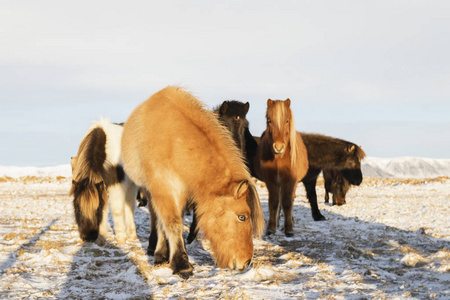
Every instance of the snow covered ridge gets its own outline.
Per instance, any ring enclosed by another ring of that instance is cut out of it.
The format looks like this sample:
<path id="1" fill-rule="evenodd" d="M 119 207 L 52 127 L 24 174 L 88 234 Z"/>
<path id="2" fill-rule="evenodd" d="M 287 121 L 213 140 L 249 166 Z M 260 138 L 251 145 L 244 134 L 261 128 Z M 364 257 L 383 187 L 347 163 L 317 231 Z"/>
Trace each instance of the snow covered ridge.
<path id="1" fill-rule="evenodd" d="M 366 157 L 362 162 L 362 171 L 364 177 L 398 178 L 433 178 L 443 176 L 450 177 L 450 159 L 436 159 L 412 157 L 384 158 Z"/>
<path id="2" fill-rule="evenodd" d="M 48 177 L 56 177 L 60 176 L 65 177 L 70 177 L 72 176 L 70 163 L 63 165 L 59 165 L 51 167 L 41 167 L 43 168 L 35 167 L 28 167 L 6 166 L 0 166 L 0 177 L 6 177 L 6 176 L 14 178 L 18 178 L 26 176 L 33 176 L 41 178 Z"/>
<path id="3" fill-rule="evenodd" d="M 393 178 L 433 178 L 443 176 L 450 177 L 450 159 L 436 159 L 412 157 L 386 158 L 366 157 L 362 163 L 362 170 L 364 177 Z M 33 176 L 42 178 L 47 177 L 55 177 L 59 176 L 66 177 L 72 177 L 70 164 L 66 164 L 50 167 L 42 167 L 44 168 L 31 167 L 0 166 L 0 177 L 6 176 L 16 178 L 27 176 Z"/>

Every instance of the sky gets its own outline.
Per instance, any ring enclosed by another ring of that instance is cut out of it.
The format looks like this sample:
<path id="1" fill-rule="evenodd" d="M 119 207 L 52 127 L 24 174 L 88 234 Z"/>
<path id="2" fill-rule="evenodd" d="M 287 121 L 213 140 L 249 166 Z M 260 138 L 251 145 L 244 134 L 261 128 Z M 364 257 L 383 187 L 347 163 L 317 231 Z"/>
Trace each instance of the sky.
<path id="1" fill-rule="evenodd" d="M 92 120 L 106 117 L 115 122 L 124 122 L 135 107 L 156 92 L 169 85 L 182 85 L 212 109 L 226 100 L 237 100 L 250 103 L 250 110 L 247 116 L 252 134 L 259 136 L 265 129 L 266 99 L 291 99 L 297 130 L 325 134 L 351 141 L 361 146 L 369 156 L 380 157 L 409 156 L 450 159 L 450 2 L 429 0 L 327 1 L 125 1 L 33 1 L 7 0 L 0 3 L 0 165 L 33 166 L 50 166 L 69 163 L 71 156 L 75 156 L 80 142 Z"/>

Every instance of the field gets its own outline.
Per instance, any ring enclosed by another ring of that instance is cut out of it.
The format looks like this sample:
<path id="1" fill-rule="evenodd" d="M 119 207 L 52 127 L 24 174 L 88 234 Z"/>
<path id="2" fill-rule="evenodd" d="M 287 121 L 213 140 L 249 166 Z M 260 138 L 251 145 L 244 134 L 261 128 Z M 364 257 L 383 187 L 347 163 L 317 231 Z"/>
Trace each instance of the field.
<path id="1" fill-rule="evenodd" d="M 91 243 L 83 243 L 79 238 L 73 216 L 71 199 L 68 195 L 70 178 L 40 178 L 30 176 L 18 178 L 0 177 L 0 298 L 123 299 L 218 299 L 412 299 L 450 299 L 450 179 L 445 177 L 432 179 L 395 179 L 365 178 L 361 186 L 352 188 L 347 197 L 347 204 L 341 207 L 325 205 L 323 183 L 319 182 L 317 189 L 320 209 L 327 221 L 313 222 L 303 186 L 299 185 L 295 202 L 295 238 L 286 238 L 280 229 L 276 235 L 256 240 L 253 268 L 244 273 L 236 273 L 216 268 L 210 254 L 207 241 L 198 240 L 186 247 L 195 271 L 188 281 L 172 275 L 168 266 L 152 267 L 153 258 L 146 255 L 147 240 L 149 231 L 149 216 L 146 208 L 137 208 L 136 215 L 139 241 L 119 248 L 112 235 L 105 246 L 101 247 Z M 262 183 L 257 184 L 267 222 L 267 191 Z M 185 216 L 186 231 L 191 216 Z"/>

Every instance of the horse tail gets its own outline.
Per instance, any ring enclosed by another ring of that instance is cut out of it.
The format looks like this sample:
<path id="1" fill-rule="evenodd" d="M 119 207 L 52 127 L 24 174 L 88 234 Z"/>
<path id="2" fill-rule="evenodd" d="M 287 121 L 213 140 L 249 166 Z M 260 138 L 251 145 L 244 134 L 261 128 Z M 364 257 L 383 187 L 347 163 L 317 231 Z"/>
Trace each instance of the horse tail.
<path id="1" fill-rule="evenodd" d="M 81 238 L 89 241 L 96 240 L 98 235 L 99 226 L 101 222 L 103 208 L 107 203 L 107 198 L 106 186 L 103 179 L 106 173 L 105 168 L 106 154 L 105 150 L 106 140 L 106 134 L 101 127 L 93 127 L 84 138 L 81 142 L 76 159 L 73 165 L 73 179 L 70 194 L 74 196 L 73 204 L 74 204 L 75 217 L 77 222 Z"/>

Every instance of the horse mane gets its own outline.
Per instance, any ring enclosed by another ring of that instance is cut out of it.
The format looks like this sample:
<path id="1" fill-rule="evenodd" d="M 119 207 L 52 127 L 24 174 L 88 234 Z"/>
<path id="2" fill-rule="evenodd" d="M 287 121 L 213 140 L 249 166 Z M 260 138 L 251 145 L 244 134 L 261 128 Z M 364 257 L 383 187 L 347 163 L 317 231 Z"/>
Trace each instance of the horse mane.
<path id="1" fill-rule="evenodd" d="M 237 147 L 227 128 L 217 119 L 217 114 L 206 108 L 205 104 L 197 99 L 183 88 L 178 86 L 168 86 L 168 87 L 158 92 L 157 94 L 163 93 L 164 97 L 159 98 L 162 99 L 169 100 L 172 106 L 174 107 L 190 120 L 193 125 L 201 129 L 210 141 L 216 148 L 221 158 L 225 160 L 227 167 L 230 169 L 231 173 L 238 177 L 238 179 L 249 179 L 250 175 L 242 153 Z"/>
<path id="2" fill-rule="evenodd" d="M 366 157 L 366 154 L 361 147 L 355 144 L 356 148 L 355 153 L 359 160 L 360 161 Z"/>
<path id="3" fill-rule="evenodd" d="M 297 138 L 301 139 L 302 138 L 298 136 L 295 126 L 295 122 L 292 110 L 289 106 L 289 111 L 291 115 L 290 124 L 290 132 L 291 160 L 291 166 L 295 168 L 297 161 L 297 148 L 298 142 Z"/>

